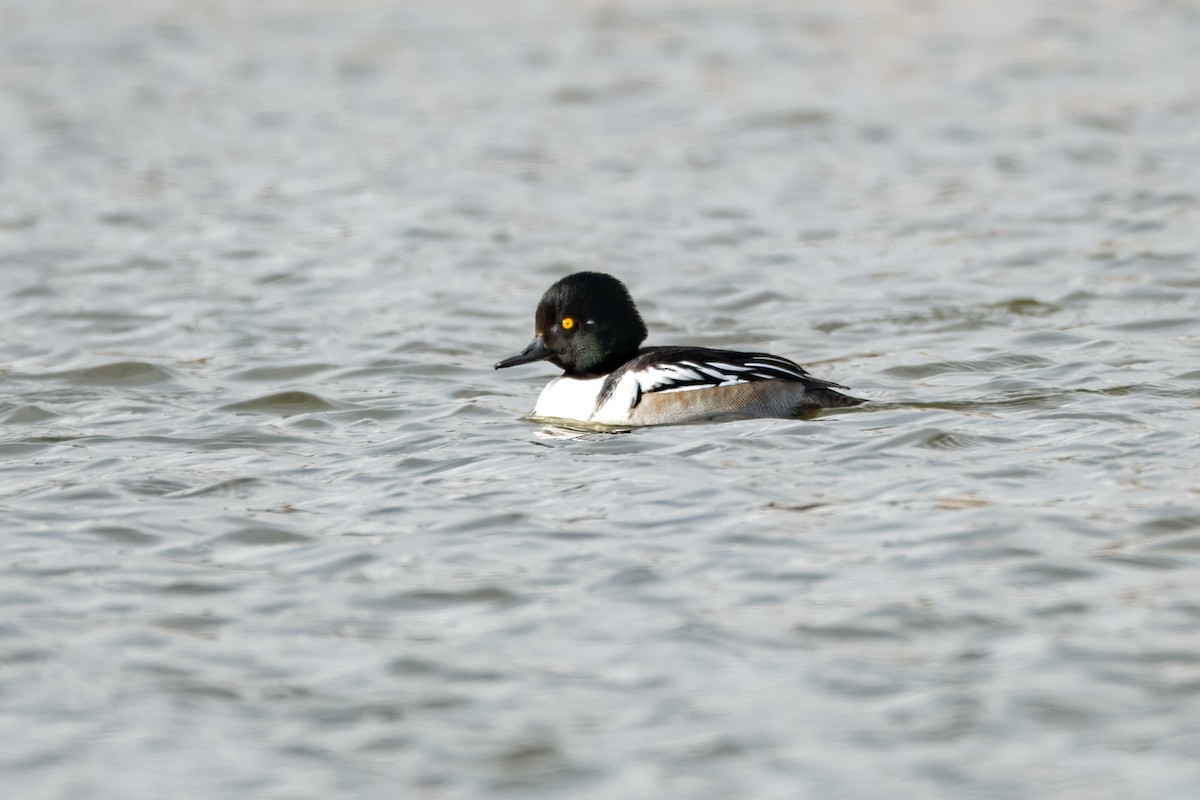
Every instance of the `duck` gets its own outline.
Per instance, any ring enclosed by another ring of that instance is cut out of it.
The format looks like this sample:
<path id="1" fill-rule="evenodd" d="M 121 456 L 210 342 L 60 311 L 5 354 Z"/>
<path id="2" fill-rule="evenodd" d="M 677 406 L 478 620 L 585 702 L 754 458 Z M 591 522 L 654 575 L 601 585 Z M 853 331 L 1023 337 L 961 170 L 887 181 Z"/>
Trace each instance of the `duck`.
<path id="1" fill-rule="evenodd" d="M 529 417 L 536 420 L 559 421 L 591 427 L 634 427 L 769 418 L 810 418 L 821 409 L 854 407 L 866 401 L 840 392 L 847 386 L 816 378 L 788 358 L 765 353 L 692 346 L 641 346 L 649 332 L 625 284 L 607 273 L 586 271 L 569 274 L 548 287 L 537 306 L 534 325 L 535 337 L 524 350 L 493 365 L 496 370 L 545 360 L 564 372 L 543 388 Z"/>

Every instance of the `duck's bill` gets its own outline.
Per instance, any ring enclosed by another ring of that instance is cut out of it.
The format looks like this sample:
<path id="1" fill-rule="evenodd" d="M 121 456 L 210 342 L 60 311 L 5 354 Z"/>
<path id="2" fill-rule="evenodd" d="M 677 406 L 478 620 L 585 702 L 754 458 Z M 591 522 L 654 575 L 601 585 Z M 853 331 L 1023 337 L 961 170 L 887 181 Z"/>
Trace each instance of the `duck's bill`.
<path id="1" fill-rule="evenodd" d="M 540 336 L 534 339 L 521 353 L 505 359 L 495 364 L 494 368 L 499 369 L 546 359 L 552 357 L 555 353 L 545 347 Z"/>

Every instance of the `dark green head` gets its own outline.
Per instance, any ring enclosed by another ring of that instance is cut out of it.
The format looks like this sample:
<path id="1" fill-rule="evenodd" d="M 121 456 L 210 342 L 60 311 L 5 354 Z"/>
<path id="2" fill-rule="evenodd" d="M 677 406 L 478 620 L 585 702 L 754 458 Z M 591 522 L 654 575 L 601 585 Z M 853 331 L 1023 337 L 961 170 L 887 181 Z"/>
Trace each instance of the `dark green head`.
<path id="1" fill-rule="evenodd" d="M 603 273 L 579 272 L 563 278 L 551 286 L 542 297 L 535 314 L 535 339 L 523 352 L 495 364 L 498 369 L 539 360 L 548 360 L 569 374 L 604 374 L 612 371 L 634 356 L 647 335 L 647 330 L 626 287 L 614 277 Z"/>

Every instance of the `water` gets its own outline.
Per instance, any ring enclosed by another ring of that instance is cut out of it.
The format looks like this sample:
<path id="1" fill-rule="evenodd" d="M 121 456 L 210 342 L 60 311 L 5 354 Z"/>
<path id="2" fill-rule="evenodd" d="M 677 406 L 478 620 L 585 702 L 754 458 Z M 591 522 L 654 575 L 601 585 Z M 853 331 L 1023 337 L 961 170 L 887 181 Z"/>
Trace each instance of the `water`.
<path id="1" fill-rule="evenodd" d="M 0 2 L 0 371 L 2 570 L 0 581 L 0 768 L 7 795 L 29 798 L 615 798 L 1192 798 L 1200 781 L 1200 365 L 1200 56 L 1200 17 L 1191 3 L 550 3 L 18 2 Z M 628 282 L 652 330 L 650 342 L 760 348 L 791 357 L 874 402 L 807 422 L 761 421 L 577 436 L 522 421 L 551 369 L 490 370 L 529 340 L 535 301 L 553 280 L 574 269 L 605 269 Z"/>

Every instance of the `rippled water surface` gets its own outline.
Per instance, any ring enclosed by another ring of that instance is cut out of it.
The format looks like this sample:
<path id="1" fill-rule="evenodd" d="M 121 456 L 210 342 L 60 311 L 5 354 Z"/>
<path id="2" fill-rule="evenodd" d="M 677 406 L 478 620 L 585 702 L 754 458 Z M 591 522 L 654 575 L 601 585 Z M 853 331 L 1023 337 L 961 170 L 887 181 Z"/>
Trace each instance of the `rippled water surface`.
<path id="1" fill-rule="evenodd" d="M 1192 798 L 1200 776 L 1200 11 L 1190 2 L 431 2 L 0 1 L 0 570 L 0 775 L 11 798 L 116 798 Z M 611 271 L 631 285 L 656 342 L 763 349 L 793 358 L 873 402 L 808 421 L 762 421 L 577 435 L 523 421 L 551 368 L 490 369 L 529 341 L 534 304 L 548 283 L 577 268 Z"/>

